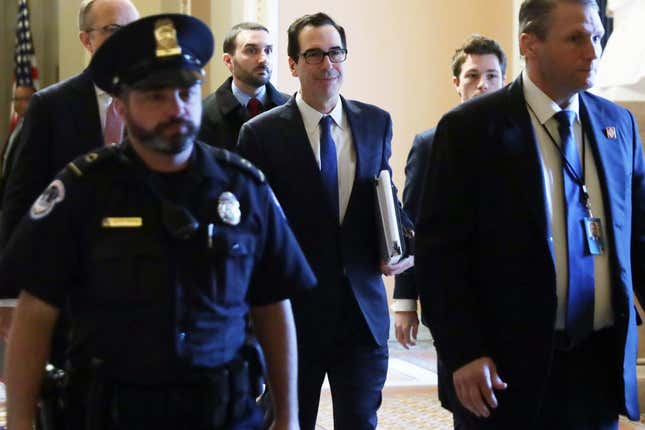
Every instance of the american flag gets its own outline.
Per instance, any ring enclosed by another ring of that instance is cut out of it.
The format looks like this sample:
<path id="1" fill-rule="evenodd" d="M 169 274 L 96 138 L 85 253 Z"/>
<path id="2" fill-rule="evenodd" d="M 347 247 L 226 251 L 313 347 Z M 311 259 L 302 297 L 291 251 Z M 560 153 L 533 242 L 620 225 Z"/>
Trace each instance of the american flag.
<path id="1" fill-rule="evenodd" d="M 38 79 L 38 71 L 36 63 L 35 51 L 32 40 L 29 11 L 27 0 L 18 0 L 17 26 L 16 31 L 15 64 L 13 90 L 14 94 L 16 85 L 23 86 L 30 86 L 37 89 L 39 84 Z M 18 119 L 14 111 L 12 103 L 10 112 L 12 112 L 11 123 L 12 130 Z"/>

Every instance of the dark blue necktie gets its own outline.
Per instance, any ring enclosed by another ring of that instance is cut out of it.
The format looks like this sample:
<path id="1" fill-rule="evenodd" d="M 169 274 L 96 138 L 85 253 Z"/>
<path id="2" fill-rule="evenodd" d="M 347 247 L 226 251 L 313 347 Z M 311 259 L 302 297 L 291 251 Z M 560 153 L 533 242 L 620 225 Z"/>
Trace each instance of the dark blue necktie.
<path id="1" fill-rule="evenodd" d="M 567 161 L 563 160 L 563 179 L 566 213 L 568 260 L 568 288 L 566 326 L 566 330 L 573 345 L 580 343 L 593 331 L 594 309 L 594 264 L 593 255 L 587 252 L 584 219 L 588 214 L 582 194 L 581 184 L 584 179 L 580 161 L 573 133 L 573 124 L 576 114 L 572 111 L 562 110 L 555 115 L 560 135 L 562 152 Z"/>
<path id="2" fill-rule="evenodd" d="M 334 214 L 336 215 L 337 222 L 339 218 L 339 204 L 338 181 L 337 160 L 336 147 L 331 135 L 331 126 L 333 121 L 331 117 L 327 115 L 321 118 L 320 123 L 320 152 L 321 174 L 324 187 L 326 191 Z"/>

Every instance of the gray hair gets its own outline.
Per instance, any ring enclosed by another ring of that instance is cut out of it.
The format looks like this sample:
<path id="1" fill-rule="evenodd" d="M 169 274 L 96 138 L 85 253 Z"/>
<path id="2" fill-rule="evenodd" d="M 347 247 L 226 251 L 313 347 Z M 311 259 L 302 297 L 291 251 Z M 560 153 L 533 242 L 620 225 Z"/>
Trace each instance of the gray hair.
<path id="1" fill-rule="evenodd" d="M 95 0 L 83 0 L 79 6 L 78 21 L 79 31 L 86 31 L 91 28 L 91 24 L 89 21 L 89 15 Z"/>

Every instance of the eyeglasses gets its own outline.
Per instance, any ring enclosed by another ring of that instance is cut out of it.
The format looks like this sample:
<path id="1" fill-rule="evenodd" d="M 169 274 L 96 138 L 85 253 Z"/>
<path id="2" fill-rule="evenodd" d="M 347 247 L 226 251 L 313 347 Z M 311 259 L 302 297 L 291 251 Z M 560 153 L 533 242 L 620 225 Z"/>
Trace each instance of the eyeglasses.
<path id="1" fill-rule="evenodd" d="M 313 49 L 306 51 L 300 55 L 304 58 L 306 63 L 312 65 L 316 65 L 322 63 L 325 56 L 329 57 L 330 62 L 335 63 L 340 63 L 345 61 L 347 56 L 347 50 L 342 48 L 333 48 L 326 52 L 320 49 Z"/>
<path id="2" fill-rule="evenodd" d="M 100 31 L 103 33 L 109 34 L 113 34 L 124 26 L 117 24 L 110 24 L 105 26 L 97 28 L 90 28 L 85 31 L 88 33 L 96 31 Z"/>

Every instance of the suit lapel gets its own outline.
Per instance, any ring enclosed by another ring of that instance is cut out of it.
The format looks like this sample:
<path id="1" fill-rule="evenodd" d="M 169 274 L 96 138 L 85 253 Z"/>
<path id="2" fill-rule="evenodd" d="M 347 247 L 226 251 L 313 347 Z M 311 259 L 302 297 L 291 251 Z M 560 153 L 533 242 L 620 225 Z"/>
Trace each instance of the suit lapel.
<path id="1" fill-rule="evenodd" d="M 79 95 L 78 99 L 87 101 L 84 103 L 69 103 L 68 106 L 72 113 L 73 123 L 77 131 L 78 141 L 80 145 L 88 150 L 93 149 L 103 144 L 103 135 L 101 125 L 97 99 L 93 83 L 90 78 L 88 69 L 70 81 L 70 88 Z"/>
<path id="2" fill-rule="evenodd" d="M 318 204 L 323 207 L 329 212 L 329 216 L 333 215 L 331 207 L 323 196 L 327 195 L 323 185 L 320 170 L 307 135 L 302 117 L 293 95 L 281 109 L 280 117 L 284 121 L 283 130 L 282 151 L 278 152 L 280 156 L 287 158 L 285 166 L 289 166 L 289 176 L 293 178 L 293 186 L 306 190 L 303 198 L 309 199 L 310 204 Z"/>
<path id="3" fill-rule="evenodd" d="M 511 156 L 508 166 L 511 170 L 508 180 L 519 181 L 518 185 L 524 204 L 528 209 L 548 247 L 553 261 L 555 262 L 555 256 L 552 241 L 547 240 L 552 235 L 548 210 L 544 178 L 539 148 L 524 97 L 521 75 L 510 85 L 504 90 L 508 93 L 506 112 L 508 124 L 503 128 L 502 143 L 506 149 L 505 153 Z"/>
<path id="4" fill-rule="evenodd" d="M 266 87 L 267 94 L 267 98 L 269 101 L 269 106 L 267 106 L 267 110 L 273 107 L 282 105 L 287 102 L 288 98 L 285 94 L 283 94 L 276 89 L 271 83 L 272 82 L 267 82 Z"/>
<path id="5" fill-rule="evenodd" d="M 374 135 L 370 128 L 369 120 L 359 105 L 351 101 L 346 100 L 341 97 L 343 103 L 343 107 L 351 130 L 353 143 L 356 153 L 356 169 L 351 191 L 343 223 L 345 223 L 351 217 L 355 210 L 354 206 L 362 203 L 355 197 L 358 190 L 357 183 L 373 179 L 377 176 L 382 165 L 383 149 L 384 144 L 382 135 Z M 378 124 L 379 128 L 385 124 Z"/>
<path id="6" fill-rule="evenodd" d="M 361 120 L 361 110 L 359 106 L 341 97 L 341 101 L 351 130 L 353 144 L 356 152 L 356 169 L 353 184 L 367 171 L 367 158 L 371 152 L 368 147 L 370 140 L 369 130 L 366 123 Z M 351 203 L 351 199 L 351 193 L 349 203 Z M 354 190 L 354 186 L 352 186 L 352 191 Z"/>
<path id="7" fill-rule="evenodd" d="M 235 111 L 239 111 L 237 115 L 241 118 L 243 115 L 242 109 L 246 109 L 242 107 L 232 91 L 232 78 L 230 77 L 216 90 L 217 94 L 217 99 L 220 111 L 223 117 L 227 117 Z"/>
<path id="8" fill-rule="evenodd" d="M 602 108 L 584 93 L 580 93 L 580 111 L 583 127 L 593 152 L 602 189 L 607 220 L 603 220 L 605 227 L 612 229 L 612 237 L 620 237 L 613 228 L 615 224 L 610 221 L 625 219 L 626 188 L 625 175 L 626 162 L 619 147 L 621 135 L 617 134 L 610 138 L 606 134 L 613 135 L 605 130 L 613 128 L 614 133 L 621 133 L 615 120 L 614 116 L 604 112 Z"/>
<path id="9" fill-rule="evenodd" d="M 284 154 L 290 157 L 294 163 L 294 167 L 298 168 L 300 172 L 306 174 L 306 177 L 316 177 L 320 183 L 320 170 L 307 135 L 302 117 L 296 103 L 294 95 L 286 104 L 280 116 L 286 123 L 284 129 Z"/>

